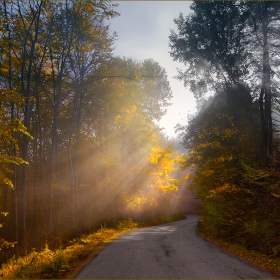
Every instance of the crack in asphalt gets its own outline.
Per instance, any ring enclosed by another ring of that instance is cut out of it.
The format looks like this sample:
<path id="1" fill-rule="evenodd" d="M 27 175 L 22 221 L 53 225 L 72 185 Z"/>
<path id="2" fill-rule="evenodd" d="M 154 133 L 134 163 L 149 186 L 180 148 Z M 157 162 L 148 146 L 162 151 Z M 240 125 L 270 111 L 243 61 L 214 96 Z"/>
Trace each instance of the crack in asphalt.
<path id="1" fill-rule="evenodd" d="M 168 248 L 169 247 L 164 244 L 163 243 L 160 247 L 162 248 L 166 257 L 169 257 L 170 251 Z"/>
<path id="2" fill-rule="evenodd" d="M 251 273 L 253 274 L 249 275 L 243 272 L 238 269 L 232 267 L 226 266 L 224 267 L 226 267 L 234 272 L 234 274 L 238 276 L 238 278 L 243 279 L 260 279 L 260 278 L 257 274 Z M 243 276 L 240 275 L 242 274 Z"/>
<path id="3" fill-rule="evenodd" d="M 201 258 L 200 256 L 199 259 L 203 262 L 207 264 L 213 268 L 214 266 Z"/>

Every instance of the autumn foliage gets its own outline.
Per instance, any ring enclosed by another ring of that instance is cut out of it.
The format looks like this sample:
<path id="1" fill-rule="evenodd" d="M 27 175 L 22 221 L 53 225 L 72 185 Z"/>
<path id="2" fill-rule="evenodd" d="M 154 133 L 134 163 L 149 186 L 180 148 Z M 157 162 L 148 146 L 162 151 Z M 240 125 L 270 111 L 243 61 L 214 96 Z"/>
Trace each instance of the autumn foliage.
<path id="1" fill-rule="evenodd" d="M 279 71 L 278 57 L 273 54 L 279 53 L 279 38 L 274 31 L 279 28 L 280 8 L 279 3 L 262 1 L 252 2 L 248 1 L 242 2 L 235 1 L 207 2 L 196 1 L 191 5 L 192 13 L 185 17 L 181 14 L 175 21 L 178 30 L 170 32 L 171 57 L 185 64 L 185 70 L 179 70 L 178 78 L 188 85 L 198 102 L 198 112 L 190 118 L 187 126 L 178 126 L 184 145 L 190 151 L 184 165 L 194 169 L 191 187 L 202 201 L 200 230 L 206 235 L 266 254 L 272 258 L 280 256 L 279 244 L 280 212 L 279 201 L 280 195 L 279 182 L 279 79 L 275 77 Z"/>
<path id="2" fill-rule="evenodd" d="M 107 1 L 3 1 L 0 5 L 0 26 L 1 30 L 0 53 L 0 194 L 1 202 L 0 211 L 8 214 L 1 217 L 3 245 L 11 244 L 14 246 L 2 250 L 3 259 L 13 255 L 18 256 L 27 252 L 33 248 L 43 249 L 47 241 L 48 246 L 56 248 L 63 245 L 67 240 L 98 228 L 105 223 L 109 226 L 114 225 L 121 219 L 132 217 L 139 220 L 148 220 L 155 219 L 160 215 L 171 215 L 178 212 L 176 204 L 172 204 L 179 185 L 178 179 L 174 179 L 172 174 L 176 167 L 177 154 L 156 123 L 165 113 L 172 95 L 165 71 L 158 63 L 151 59 L 136 61 L 132 59 L 113 57 L 112 52 L 116 34 L 111 32 L 105 21 L 118 15 L 114 10 L 115 4 Z"/>

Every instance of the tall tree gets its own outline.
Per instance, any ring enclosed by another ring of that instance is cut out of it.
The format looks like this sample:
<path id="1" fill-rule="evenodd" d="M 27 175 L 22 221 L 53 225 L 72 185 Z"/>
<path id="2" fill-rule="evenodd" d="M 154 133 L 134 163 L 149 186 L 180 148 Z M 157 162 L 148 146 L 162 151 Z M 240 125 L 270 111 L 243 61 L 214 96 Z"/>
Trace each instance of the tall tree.
<path id="1" fill-rule="evenodd" d="M 6 66 L 1 68 L 1 86 L 14 103 L 5 103 L 5 106 L 10 106 L 11 113 L 9 117 L 13 120 L 16 115 L 21 119 L 26 128 L 28 133 L 15 136 L 19 139 L 18 152 L 22 154 L 23 162 L 30 162 L 32 167 L 21 166 L 21 176 L 14 177 L 14 185 L 21 186 L 14 191 L 14 211 L 20 213 L 20 234 L 21 240 L 19 244 L 22 250 L 26 249 L 25 235 L 28 230 L 26 226 L 26 220 L 31 218 L 26 212 L 34 206 L 34 226 L 39 213 L 44 215 L 48 221 L 48 234 L 53 233 L 53 211 L 57 206 L 53 199 L 53 190 L 55 179 L 59 180 L 61 162 L 58 156 L 65 144 L 66 138 L 63 134 L 64 130 L 61 126 L 60 114 L 67 102 L 71 102 L 71 98 L 75 87 L 72 73 L 77 72 L 78 67 L 83 68 L 88 67 L 85 60 L 71 68 L 71 58 L 74 52 L 74 46 L 81 46 L 94 38 L 94 46 L 91 41 L 91 52 L 99 52 L 99 61 L 88 61 L 91 66 L 100 64 L 102 56 L 108 55 L 108 49 L 102 49 L 101 42 L 107 36 L 107 43 L 111 44 L 108 27 L 104 26 L 104 20 L 117 15 L 114 11 L 115 4 L 108 2 L 94 2 L 88 1 L 84 3 L 77 1 L 56 2 L 48 1 L 31 1 L 27 2 L 15 1 L 4 1 L 1 5 L 1 45 L 1 64 Z M 24 99 L 24 103 L 17 101 L 14 92 L 19 92 Z M 44 199 L 44 194 L 48 193 L 49 200 Z M 50 173 L 51 181 L 46 175 L 46 171 Z M 31 134 L 36 138 L 30 143 Z M 31 179 L 34 174 L 38 175 L 32 181 Z M 20 195 L 17 203 L 16 194 Z M 37 237 L 35 229 L 33 236 Z M 53 113 L 53 120 L 49 117 Z M 5 108 L 5 117 L 8 112 Z M 32 185 L 27 183 L 30 179 Z M 20 205 L 20 211 L 16 210 Z"/>
<path id="2" fill-rule="evenodd" d="M 261 74 L 261 82 L 259 88 L 259 106 L 262 131 L 263 153 L 264 162 L 267 166 L 273 156 L 273 135 L 272 112 L 273 92 L 277 87 L 274 79 L 274 84 L 272 81 L 277 71 L 278 64 L 277 59 L 273 58 L 273 54 L 278 52 L 280 46 L 277 31 L 279 23 L 280 13 L 280 5 L 276 2 L 269 2 L 261 1 L 253 3 L 248 2 L 243 4 L 248 15 L 248 23 L 250 35 L 247 41 L 254 45 L 255 47 L 254 51 L 256 52 L 256 43 L 259 50 L 259 57 L 258 70 Z M 251 38 L 251 33 L 255 35 Z"/>
<path id="3" fill-rule="evenodd" d="M 169 37 L 171 50 L 170 54 L 174 60 L 184 63 L 186 67 L 186 71 L 180 71 L 178 75 L 179 79 L 184 81 L 184 85 L 189 85 L 191 90 L 197 98 L 203 97 L 203 95 L 209 91 L 216 92 L 223 89 L 229 84 L 244 82 L 246 78 L 248 62 L 248 54 L 241 43 L 244 38 L 243 29 L 246 18 L 244 13 L 240 8 L 238 3 L 233 1 L 215 2 L 202 2 L 198 1 L 191 4 L 192 13 L 185 18 L 182 14 L 174 21 L 178 30 L 177 34 L 173 29 Z"/>
<path id="4" fill-rule="evenodd" d="M 275 33 L 277 29 L 279 14 L 279 4 L 270 2 L 247 2 L 241 3 L 237 1 L 203 2 L 193 2 L 191 8 L 194 12 L 185 18 L 181 15 L 175 21 L 179 32 L 171 31 L 170 38 L 171 56 L 176 60 L 183 62 L 187 67 L 186 71 L 179 71 L 178 78 L 184 81 L 185 85 L 189 85 L 191 90 L 198 99 L 207 93 L 216 93 L 230 87 L 235 84 L 249 84 L 253 96 L 259 99 L 259 105 L 263 143 L 263 156 L 265 164 L 268 165 L 268 158 L 272 156 L 273 144 L 272 107 L 272 85 L 271 78 L 277 68 L 278 63 L 276 57 L 274 71 L 271 67 L 272 63 L 271 55 L 279 46 Z M 260 93 L 255 95 L 257 89 Z M 276 87 L 274 82 L 273 91 Z"/>
<path id="5" fill-rule="evenodd" d="M 23 110 L 23 122 L 28 132 L 30 132 L 31 118 L 32 102 L 33 90 L 32 86 L 34 77 L 33 72 L 33 65 L 35 60 L 36 46 L 38 40 L 40 25 L 40 20 L 44 3 L 40 1 L 25 3 L 4 1 L 4 15 L 6 22 L 10 22 L 9 27 L 9 34 L 8 38 L 9 42 L 9 50 L 13 50 L 13 56 L 18 68 L 13 72 L 16 72 L 14 76 L 18 75 L 20 83 L 13 83 L 14 90 L 19 90 L 25 100 L 25 104 Z M 20 244 L 24 251 L 26 246 L 26 222 L 27 208 L 26 204 L 27 196 L 27 166 L 23 165 L 21 169 L 21 174 L 22 180 L 20 192 L 21 196 L 20 203 Z M 30 137 L 30 133 L 23 135 L 23 143 L 21 148 L 22 158 L 24 161 L 28 162 L 28 153 Z"/>
<path id="6" fill-rule="evenodd" d="M 83 117 L 84 119 L 83 111 L 86 106 L 85 96 L 94 94 L 94 90 L 90 90 L 90 86 L 94 83 L 106 78 L 106 76 L 102 77 L 98 76 L 98 69 L 101 64 L 106 64 L 112 57 L 112 45 L 116 37 L 115 34 L 109 36 L 109 26 L 104 25 L 104 20 L 110 15 L 111 17 L 115 16 L 115 13 L 107 11 L 106 13 L 101 9 L 97 11 L 94 7 L 89 5 L 89 3 L 78 3 L 76 8 L 78 24 L 76 26 L 75 46 L 71 52 L 69 62 L 70 68 L 73 73 L 72 79 L 74 84 L 71 119 L 69 124 L 68 139 L 68 153 L 70 169 L 70 173 L 72 178 L 71 184 L 72 194 L 72 214 L 73 224 L 79 224 L 77 220 L 78 218 L 76 214 L 77 210 L 76 191 L 79 180 L 78 173 L 79 149 Z M 94 106 L 98 106 L 98 104 L 94 104 Z"/>

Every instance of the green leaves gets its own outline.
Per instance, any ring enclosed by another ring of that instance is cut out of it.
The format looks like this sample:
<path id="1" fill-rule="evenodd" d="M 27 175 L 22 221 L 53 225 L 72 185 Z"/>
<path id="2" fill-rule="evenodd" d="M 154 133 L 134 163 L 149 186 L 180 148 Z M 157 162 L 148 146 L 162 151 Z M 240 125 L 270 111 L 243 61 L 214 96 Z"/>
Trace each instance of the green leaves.
<path id="1" fill-rule="evenodd" d="M 244 49 L 242 42 L 244 38 L 243 30 L 245 18 L 239 4 L 233 1 L 215 2 L 202 2 L 198 1 L 193 3 L 191 7 L 193 13 L 186 17 L 181 14 L 174 21 L 177 27 L 177 33 L 173 30 L 169 36 L 171 52 L 170 53 L 174 60 L 185 63 L 186 71 L 179 71 L 178 79 L 183 80 L 185 85 L 189 85 L 191 90 L 196 97 L 200 98 L 204 96 L 206 92 L 213 91 L 222 90 L 227 83 L 235 83 L 246 76 L 247 58 L 249 54 Z"/>

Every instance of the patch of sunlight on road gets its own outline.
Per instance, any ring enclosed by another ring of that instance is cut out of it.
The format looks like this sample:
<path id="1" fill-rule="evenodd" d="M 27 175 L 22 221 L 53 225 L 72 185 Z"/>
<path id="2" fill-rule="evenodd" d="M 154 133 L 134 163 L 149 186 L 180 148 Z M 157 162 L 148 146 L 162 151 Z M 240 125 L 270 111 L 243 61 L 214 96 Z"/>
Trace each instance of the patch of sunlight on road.
<path id="1" fill-rule="evenodd" d="M 166 226 L 162 226 L 158 227 L 150 228 L 145 228 L 145 230 L 144 234 L 142 229 L 141 229 L 130 232 L 126 234 L 115 240 L 115 242 L 124 242 L 130 240 L 134 240 L 136 241 L 143 240 L 149 235 L 164 235 L 167 233 L 171 233 L 177 230 L 177 228 L 176 227 Z"/>

